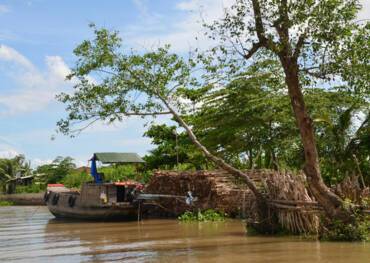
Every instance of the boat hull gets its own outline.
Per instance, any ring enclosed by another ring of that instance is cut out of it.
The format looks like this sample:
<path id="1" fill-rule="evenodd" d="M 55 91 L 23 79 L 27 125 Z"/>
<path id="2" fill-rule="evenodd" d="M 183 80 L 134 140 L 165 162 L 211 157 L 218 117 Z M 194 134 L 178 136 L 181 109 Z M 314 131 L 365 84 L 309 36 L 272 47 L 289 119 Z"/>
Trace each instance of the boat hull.
<path id="1" fill-rule="evenodd" d="M 89 205 L 84 203 L 79 194 L 67 192 L 59 193 L 54 192 L 50 191 L 45 201 L 47 206 L 49 210 L 56 218 L 67 219 L 90 220 L 98 220 L 102 221 L 115 220 L 135 220 L 137 217 L 138 210 L 132 203 L 126 202 L 119 203 L 113 204 L 101 204 Z M 73 202 L 70 202 L 72 198 Z"/>

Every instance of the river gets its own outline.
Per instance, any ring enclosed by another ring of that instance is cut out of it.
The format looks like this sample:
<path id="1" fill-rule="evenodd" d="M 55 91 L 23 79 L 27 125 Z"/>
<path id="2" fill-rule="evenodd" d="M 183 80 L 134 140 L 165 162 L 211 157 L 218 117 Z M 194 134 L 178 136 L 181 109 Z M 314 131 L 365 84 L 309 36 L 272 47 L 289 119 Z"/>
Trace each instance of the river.
<path id="1" fill-rule="evenodd" d="M 0 262 L 61 262 L 65 263 L 74 262 L 220 262 L 282 262 L 286 263 L 295 262 L 370 262 L 370 243 L 340 243 L 309 241 L 294 237 L 258 237 L 246 236 L 243 224 L 238 220 L 228 220 L 224 222 L 212 223 L 183 223 L 176 220 L 144 220 L 140 222 L 75 222 L 55 220 L 45 207 L 0 207 Z"/>

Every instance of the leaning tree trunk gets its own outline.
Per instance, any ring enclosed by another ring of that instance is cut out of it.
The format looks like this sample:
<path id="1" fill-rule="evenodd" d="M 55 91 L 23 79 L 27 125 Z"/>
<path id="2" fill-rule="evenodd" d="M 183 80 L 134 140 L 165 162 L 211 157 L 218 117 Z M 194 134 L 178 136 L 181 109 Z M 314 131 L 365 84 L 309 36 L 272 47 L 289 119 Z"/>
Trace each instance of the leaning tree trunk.
<path id="1" fill-rule="evenodd" d="M 296 60 L 290 57 L 284 56 L 280 58 L 280 59 L 285 71 L 285 79 L 291 101 L 291 103 L 299 129 L 304 151 L 305 160 L 304 171 L 307 177 L 309 188 L 317 200 L 324 209 L 327 215 L 331 218 L 338 218 L 345 222 L 350 220 L 350 214 L 342 207 L 343 201 L 338 196 L 331 192 L 329 188 L 323 182 L 320 172 L 318 155 L 315 140 L 313 124 L 312 120 L 309 115 L 306 108 L 299 80 L 298 65 Z"/>
<path id="2" fill-rule="evenodd" d="M 191 141 L 198 149 L 202 151 L 206 158 L 213 162 L 217 166 L 222 169 L 228 172 L 235 177 L 242 178 L 255 196 L 257 205 L 257 209 L 258 217 L 259 222 L 253 222 L 253 225 L 259 232 L 272 233 L 276 231 L 276 224 L 275 219 L 270 216 L 268 212 L 268 206 L 267 201 L 265 197 L 257 188 L 257 187 L 251 178 L 246 174 L 240 170 L 235 168 L 227 163 L 222 159 L 214 155 L 203 145 L 201 143 L 191 129 L 187 124 L 171 105 L 164 98 L 160 97 L 162 101 L 166 106 L 173 116 L 176 121 L 179 125 L 183 127 L 188 135 Z"/>

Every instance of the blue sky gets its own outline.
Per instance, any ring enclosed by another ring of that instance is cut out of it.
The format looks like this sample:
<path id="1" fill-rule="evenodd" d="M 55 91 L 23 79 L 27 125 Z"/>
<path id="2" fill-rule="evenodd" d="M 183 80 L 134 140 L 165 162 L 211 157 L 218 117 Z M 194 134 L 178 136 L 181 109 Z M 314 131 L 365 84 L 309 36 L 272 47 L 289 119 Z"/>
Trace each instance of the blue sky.
<path id="1" fill-rule="evenodd" d="M 64 80 L 75 60 L 71 50 L 84 39 L 91 37 L 91 32 L 87 25 L 92 21 L 97 25 L 120 31 L 125 44 L 138 50 L 170 43 L 174 52 L 185 53 L 191 48 L 207 46 L 208 40 L 202 37 L 202 29 L 199 22 L 201 16 L 209 21 L 221 16 L 223 8 L 228 7 L 233 0 L 81 0 L 77 1 L 67 0 L 60 1 L 44 0 L 0 0 L 0 157 L 11 157 L 18 153 L 25 154 L 34 166 L 49 162 L 59 155 L 73 157 L 79 165 L 84 165 L 94 151 L 133 151 L 143 155 L 151 148 L 150 140 L 142 137 L 145 121 L 138 119 L 132 119 L 110 126 L 100 123 L 73 139 L 57 134 L 54 141 L 50 139 L 55 133 L 56 123 L 64 114 L 63 106 L 55 101 L 54 96 L 72 86 Z M 369 1 L 363 1 L 364 8 L 360 18 L 369 18 Z M 162 118 L 156 122 L 169 122 Z M 196 35 L 199 39 L 195 40 Z"/>
<path id="2" fill-rule="evenodd" d="M 101 124 L 95 126 L 73 139 L 57 134 L 54 141 L 50 139 L 55 133 L 56 123 L 64 114 L 63 106 L 54 100 L 56 94 L 69 88 L 71 84 L 63 80 L 75 60 L 71 50 L 83 40 L 92 36 L 88 24 L 92 22 L 99 26 L 119 30 L 126 45 L 138 50 L 168 43 L 172 44 L 174 52 L 187 52 L 191 47 L 204 46 L 207 40 L 194 40 L 201 30 L 199 22 L 201 13 L 211 19 L 221 14 L 230 1 L 216 0 L 199 1 L 195 0 L 113 0 L 109 1 L 87 0 L 74 1 L 70 0 L 57 1 L 35 0 L 26 1 L 18 0 L 4 1 L 0 0 L 0 157 L 11 157 L 18 153 L 25 154 L 34 166 L 49 162 L 57 156 L 72 156 L 80 166 L 86 163 L 91 154 L 96 151 L 133 151 L 143 155 L 153 147 L 148 139 L 143 137 L 145 121 L 140 119 L 130 119 L 112 126 Z M 168 122 L 163 117 L 156 122 Z"/>

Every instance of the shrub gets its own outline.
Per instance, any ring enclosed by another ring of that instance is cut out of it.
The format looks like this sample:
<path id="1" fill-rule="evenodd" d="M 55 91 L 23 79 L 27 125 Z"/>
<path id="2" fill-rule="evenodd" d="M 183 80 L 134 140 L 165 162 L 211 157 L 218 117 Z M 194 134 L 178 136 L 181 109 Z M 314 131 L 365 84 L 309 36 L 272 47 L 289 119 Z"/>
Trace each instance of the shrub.
<path id="1" fill-rule="evenodd" d="M 69 174 L 63 179 L 62 183 L 67 187 L 72 188 L 78 188 L 84 183 L 90 181 L 92 181 L 92 179 L 91 175 L 90 175 L 85 172 L 74 172 Z"/>
<path id="2" fill-rule="evenodd" d="M 136 167 L 133 165 L 119 165 L 115 166 L 102 167 L 98 171 L 104 174 L 104 180 L 107 181 L 117 182 L 118 181 L 133 180 L 145 183 L 148 181 L 151 175 L 151 172 L 147 171 L 143 172 L 138 172 Z"/>
<path id="3" fill-rule="evenodd" d="M 344 199 L 344 207 L 349 210 L 353 212 L 353 223 L 344 223 L 339 220 L 333 221 L 335 222 L 326 223 L 321 232 L 321 239 L 331 241 L 365 241 L 369 240 L 370 236 L 370 216 L 363 214 L 359 208 L 354 205 L 349 199 Z M 322 221 L 325 223 L 325 220 Z"/>
<path id="4" fill-rule="evenodd" d="M 201 211 L 195 212 L 193 212 L 187 211 L 178 217 L 179 220 L 187 222 L 192 221 L 206 222 L 207 221 L 224 221 L 226 216 L 228 216 L 224 213 L 218 212 L 212 209 L 209 209 L 202 212 Z"/>
<path id="5" fill-rule="evenodd" d="M 9 201 L 0 201 L 0 207 L 3 206 L 10 206 L 14 205 L 14 203 Z"/>
<path id="6" fill-rule="evenodd" d="M 44 184 L 32 183 L 34 184 L 23 186 L 21 185 L 17 185 L 16 188 L 16 193 L 37 193 L 45 191 L 46 188 Z"/>
<path id="7" fill-rule="evenodd" d="M 370 225 L 369 218 L 365 218 L 365 219 L 360 221 L 354 224 L 345 224 L 340 221 L 336 221 L 328 228 L 323 231 L 321 238 L 322 240 L 333 241 L 365 241 L 369 240 L 370 230 Z"/>

